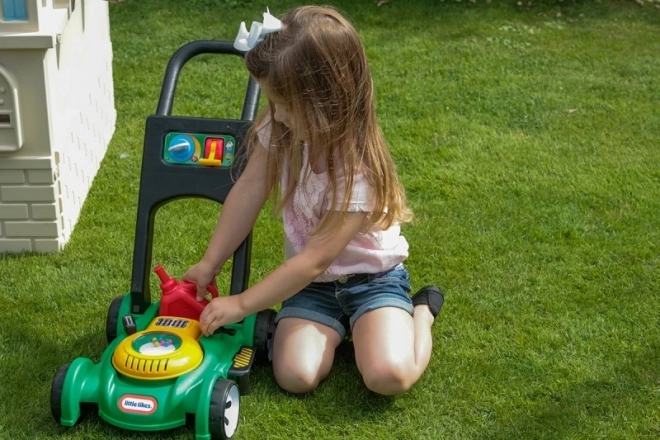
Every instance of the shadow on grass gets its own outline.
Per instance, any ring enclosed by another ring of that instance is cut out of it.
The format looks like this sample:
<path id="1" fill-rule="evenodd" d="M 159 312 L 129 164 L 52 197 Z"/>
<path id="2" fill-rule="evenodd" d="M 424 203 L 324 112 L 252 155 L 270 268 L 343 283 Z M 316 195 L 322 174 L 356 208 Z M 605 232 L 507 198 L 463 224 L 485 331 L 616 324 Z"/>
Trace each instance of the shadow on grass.
<path id="1" fill-rule="evenodd" d="M 259 367 L 252 372 L 253 393 L 245 399 L 244 423 L 241 429 L 246 438 L 258 438 L 256 435 L 277 438 L 379 438 L 369 435 L 371 427 L 378 424 L 390 413 L 395 399 L 379 396 L 367 390 L 355 365 L 352 344 L 343 343 L 337 350 L 333 367 L 327 379 L 312 393 L 300 395 L 288 393 L 280 389 L 275 380 L 271 368 Z"/>
<path id="2" fill-rule="evenodd" d="M 353 424 L 366 420 L 376 419 L 393 406 L 395 398 L 376 394 L 366 388 L 355 361 L 354 347 L 352 342 L 344 341 L 336 350 L 333 368 L 325 383 L 322 383 L 317 392 L 318 398 L 319 411 L 311 411 L 312 415 L 316 414 L 320 422 L 333 424 L 338 420 L 350 420 Z M 328 410 L 324 407 L 329 404 L 332 406 L 331 417 L 336 420 L 327 420 Z"/>
<path id="3" fill-rule="evenodd" d="M 59 344 L 48 335 L 38 333 L 30 329 L 27 322 L 24 327 L 13 327 L 9 336 L 7 345 L 16 350 L 9 356 L 2 358 L 2 375 L 3 383 L 0 389 L 0 400 L 9 406 L 3 417 L 6 424 L 4 433 L 13 438 L 41 438 L 45 435 L 55 435 L 63 432 L 63 428 L 53 420 L 50 410 L 50 389 L 55 373 L 60 366 L 73 360 L 77 353 L 101 353 L 105 342 L 101 334 L 89 334 L 74 340 L 71 345 Z"/>
<path id="4" fill-rule="evenodd" d="M 530 397 L 532 403 L 515 414 L 507 414 L 505 421 L 501 420 L 478 438 L 484 439 L 539 438 L 563 438 L 588 437 L 600 431 L 603 438 L 608 438 L 608 430 L 617 424 L 629 438 L 660 438 L 660 416 L 657 409 L 658 392 L 657 387 L 660 382 L 660 343 L 652 340 L 645 349 L 637 353 L 620 353 L 621 363 L 611 370 L 612 374 L 572 384 L 558 391 Z M 645 419 L 649 422 L 642 425 L 629 421 Z"/>

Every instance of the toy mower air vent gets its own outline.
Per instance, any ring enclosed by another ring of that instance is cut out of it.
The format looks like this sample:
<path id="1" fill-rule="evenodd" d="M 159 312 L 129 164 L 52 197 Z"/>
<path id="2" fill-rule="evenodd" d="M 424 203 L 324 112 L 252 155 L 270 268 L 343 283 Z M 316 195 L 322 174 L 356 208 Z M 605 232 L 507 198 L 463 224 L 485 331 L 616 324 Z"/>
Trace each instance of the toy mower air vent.
<path id="1" fill-rule="evenodd" d="M 138 371 L 144 373 L 153 373 L 155 374 L 164 373 L 167 371 L 168 359 L 160 360 L 142 359 L 131 356 L 126 356 L 124 368 L 133 371 Z"/>
<path id="2" fill-rule="evenodd" d="M 163 327 L 182 328 L 182 329 L 187 327 L 190 321 L 190 320 L 186 319 L 168 318 L 159 318 L 156 322 L 156 326 Z"/>

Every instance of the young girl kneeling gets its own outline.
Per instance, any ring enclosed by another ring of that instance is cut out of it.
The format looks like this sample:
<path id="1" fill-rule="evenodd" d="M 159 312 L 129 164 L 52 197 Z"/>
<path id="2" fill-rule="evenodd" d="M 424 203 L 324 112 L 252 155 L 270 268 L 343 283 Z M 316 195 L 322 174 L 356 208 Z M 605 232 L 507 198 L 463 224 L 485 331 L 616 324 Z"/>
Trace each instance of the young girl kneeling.
<path id="1" fill-rule="evenodd" d="M 336 348 L 350 330 L 352 334 L 357 366 L 367 387 L 378 394 L 393 395 L 405 392 L 419 379 L 429 362 L 432 346 L 431 327 L 443 304 L 443 295 L 435 286 L 426 286 L 411 298 L 409 275 L 402 262 L 408 257 L 408 243 L 400 233 L 400 225 L 412 219 L 395 166 L 376 119 L 373 86 L 364 50 L 354 27 L 332 7 L 306 6 L 293 9 L 278 20 L 266 13 L 263 25 L 254 26 L 249 35 L 243 25 L 235 45 L 246 52 L 245 63 L 268 99 L 268 106 L 258 117 L 247 139 L 250 159 L 229 194 L 204 257 L 187 271 L 183 278 L 197 284 L 200 297 L 253 226 L 268 197 L 283 216 L 287 260 L 265 278 L 239 295 L 214 298 L 199 318 L 206 336 L 219 327 L 242 320 L 245 316 L 281 303 L 273 350 L 273 369 L 278 384 L 285 390 L 297 394 L 313 391 L 330 372 Z"/>

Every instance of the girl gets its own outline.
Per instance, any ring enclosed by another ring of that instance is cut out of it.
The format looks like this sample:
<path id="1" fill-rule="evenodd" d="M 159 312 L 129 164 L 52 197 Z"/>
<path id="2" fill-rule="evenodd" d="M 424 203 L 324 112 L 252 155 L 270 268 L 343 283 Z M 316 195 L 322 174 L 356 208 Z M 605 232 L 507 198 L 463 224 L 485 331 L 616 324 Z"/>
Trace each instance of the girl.
<path id="1" fill-rule="evenodd" d="M 408 244 L 400 232 L 400 224 L 412 219 L 395 167 L 376 119 L 372 82 L 363 47 L 353 26 L 333 8 L 306 5 L 289 11 L 279 21 L 267 13 L 259 39 L 242 25 L 235 45 L 249 51 L 244 58 L 249 71 L 257 80 L 268 100 L 268 107 L 259 115 L 245 143 L 250 148 L 248 163 L 227 198 L 204 257 L 182 277 L 197 284 L 200 298 L 215 275 L 250 231 L 269 195 L 275 208 L 283 214 L 287 259 L 280 267 L 241 294 L 213 299 L 199 318 L 205 334 L 210 336 L 216 328 L 242 320 L 245 316 L 281 303 L 273 350 L 273 368 L 276 381 L 285 390 L 297 394 L 313 391 L 330 372 L 336 348 L 349 331 L 352 335 L 357 366 L 367 387 L 378 394 L 393 395 L 405 392 L 418 380 L 429 362 L 432 345 L 431 327 L 443 304 L 443 295 L 437 287 L 427 286 L 410 299 L 409 275 L 402 263 L 408 255 Z M 253 23 L 257 33 L 262 27 L 260 23 Z"/>

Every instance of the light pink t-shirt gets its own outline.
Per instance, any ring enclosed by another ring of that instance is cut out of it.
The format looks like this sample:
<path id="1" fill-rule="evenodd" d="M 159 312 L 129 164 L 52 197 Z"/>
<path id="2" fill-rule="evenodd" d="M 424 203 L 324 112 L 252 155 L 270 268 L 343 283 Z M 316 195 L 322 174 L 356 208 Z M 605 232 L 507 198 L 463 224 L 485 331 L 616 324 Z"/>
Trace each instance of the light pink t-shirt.
<path id="1" fill-rule="evenodd" d="M 303 167 L 292 200 L 284 206 L 283 213 L 286 258 L 290 258 L 301 252 L 326 213 L 331 210 L 340 210 L 344 199 L 345 177 L 341 171 L 337 174 L 337 188 L 338 194 L 336 205 L 332 207 L 332 192 L 327 172 L 315 173 L 309 163 L 306 143 L 303 148 Z M 378 273 L 389 269 L 408 258 L 408 243 L 400 233 L 400 225 L 394 225 L 385 230 L 375 228 L 366 233 L 357 234 L 324 273 L 315 280 L 319 282 L 334 281 L 342 275 L 348 275 L 360 273 Z M 374 206 L 371 188 L 362 174 L 358 174 L 354 179 L 354 185 L 348 206 L 348 212 L 371 212 Z M 265 148 L 269 148 L 270 144 L 271 125 L 267 121 L 258 132 L 259 140 Z M 286 175 L 282 180 L 282 189 L 287 187 Z M 344 170 L 339 165 L 338 170 Z"/>

